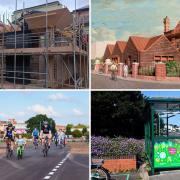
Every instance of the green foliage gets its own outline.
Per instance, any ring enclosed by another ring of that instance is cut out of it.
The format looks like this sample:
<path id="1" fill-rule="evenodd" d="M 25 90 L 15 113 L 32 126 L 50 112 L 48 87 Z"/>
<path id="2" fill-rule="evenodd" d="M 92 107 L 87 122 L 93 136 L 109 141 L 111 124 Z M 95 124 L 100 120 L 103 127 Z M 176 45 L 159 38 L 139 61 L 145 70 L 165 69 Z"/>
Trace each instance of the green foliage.
<path id="1" fill-rule="evenodd" d="M 82 133 L 84 136 L 87 132 L 87 127 L 84 127 L 82 131 Z"/>
<path id="2" fill-rule="evenodd" d="M 32 138 L 32 134 L 28 133 L 27 134 L 23 134 L 23 138 L 30 139 Z"/>
<path id="3" fill-rule="evenodd" d="M 166 61 L 166 66 L 167 76 L 172 77 L 180 77 L 180 63 L 179 63 L 175 61 L 168 61 L 167 63 Z"/>
<path id="4" fill-rule="evenodd" d="M 82 137 L 82 132 L 79 130 L 75 130 L 72 132 L 72 136 L 76 138 L 78 138 Z"/>
<path id="5" fill-rule="evenodd" d="M 71 135 L 71 130 L 73 126 L 73 124 L 67 124 L 66 129 L 66 135 Z"/>
<path id="6" fill-rule="evenodd" d="M 55 122 L 52 118 L 48 118 L 46 115 L 40 114 L 35 116 L 33 117 L 32 117 L 28 120 L 26 122 L 28 130 L 29 128 L 29 133 L 33 133 L 31 132 L 35 129 L 33 128 L 38 128 L 40 132 L 41 128 L 41 127 L 44 121 L 48 121 L 49 124 L 51 128 L 53 135 L 56 131 L 55 126 L 56 126 Z"/>
<path id="7" fill-rule="evenodd" d="M 151 76 L 155 76 L 155 67 L 149 66 L 142 66 L 144 67 L 140 67 L 139 70 L 139 75 Z"/>
<path id="8" fill-rule="evenodd" d="M 94 92 L 96 91 L 92 92 L 91 111 L 91 115 L 92 131 L 92 135 L 101 136 L 111 136 L 109 137 L 120 136 L 140 138 L 144 138 L 144 123 L 147 121 L 148 117 L 148 107 L 146 103 L 145 99 L 141 93 L 142 92 L 130 92 L 124 91 L 126 92 L 120 91 L 121 92 L 113 91 L 114 92 L 107 91 L 101 92 L 103 91 Z"/>

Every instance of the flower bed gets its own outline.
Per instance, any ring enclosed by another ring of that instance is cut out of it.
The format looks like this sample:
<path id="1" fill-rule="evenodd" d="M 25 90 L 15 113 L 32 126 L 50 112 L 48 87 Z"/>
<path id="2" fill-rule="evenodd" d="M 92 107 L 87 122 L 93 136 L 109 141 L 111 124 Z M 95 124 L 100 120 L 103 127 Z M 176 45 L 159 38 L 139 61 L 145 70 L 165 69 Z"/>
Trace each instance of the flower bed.
<path id="1" fill-rule="evenodd" d="M 108 170 L 112 172 L 116 172 L 132 170 L 136 169 L 136 156 L 141 157 L 143 156 L 144 152 L 144 140 L 138 140 L 131 138 L 124 138 L 120 137 L 112 138 L 97 136 L 99 137 L 92 136 L 91 142 L 91 146 L 92 158 L 97 158 L 95 159 L 101 158 L 105 160 L 104 167 L 108 169 Z"/>

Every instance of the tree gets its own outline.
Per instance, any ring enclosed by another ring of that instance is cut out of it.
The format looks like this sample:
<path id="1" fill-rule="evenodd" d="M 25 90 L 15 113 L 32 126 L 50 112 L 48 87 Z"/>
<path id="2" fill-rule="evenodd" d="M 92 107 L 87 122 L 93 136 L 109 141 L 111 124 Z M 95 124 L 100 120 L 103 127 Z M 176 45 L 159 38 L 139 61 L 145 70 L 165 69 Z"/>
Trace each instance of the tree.
<path id="1" fill-rule="evenodd" d="M 84 127 L 82 130 L 82 134 L 85 135 L 87 132 L 87 127 Z"/>
<path id="2" fill-rule="evenodd" d="M 145 99 L 141 93 L 141 92 L 134 91 L 130 92 L 125 91 L 117 92 L 118 91 L 111 92 L 109 92 L 96 91 L 92 92 L 91 101 L 91 123 L 92 135 L 98 135 L 114 137 L 115 136 L 122 136 L 139 138 L 143 138 L 144 136 L 144 124 L 147 119 L 147 112 L 146 103 Z"/>
<path id="3" fill-rule="evenodd" d="M 67 124 L 66 129 L 66 135 L 71 135 L 71 133 L 72 135 L 71 130 L 73 126 L 73 124 Z"/>
<path id="4" fill-rule="evenodd" d="M 78 138 L 82 137 L 82 132 L 79 130 L 75 130 L 72 132 L 72 136 L 76 138 Z"/>
<path id="5" fill-rule="evenodd" d="M 33 128 L 38 128 L 39 130 L 40 131 L 44 121 L 48 121 L 49 124 L 51 128 L 52 133 L 54 134 L 56 131 L 55 126 L 56 126 L 55 122 L 52 118 L 48 118 L 46 115 L 40 114 L 35 116 L 33 117 L 32 117 L 28 120 L 26 121 L 27 127 L 28 128 L 30 133 L 33 133 L 31 132 L 35 129 Z"/>

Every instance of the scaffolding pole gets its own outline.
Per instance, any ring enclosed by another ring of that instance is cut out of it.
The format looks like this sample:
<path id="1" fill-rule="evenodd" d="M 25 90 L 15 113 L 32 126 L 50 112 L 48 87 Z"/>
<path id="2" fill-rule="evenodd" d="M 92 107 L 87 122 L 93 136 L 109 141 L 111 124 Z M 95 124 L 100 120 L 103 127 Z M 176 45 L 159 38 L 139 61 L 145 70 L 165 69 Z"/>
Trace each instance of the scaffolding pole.
<path id="1" fill-rule="evenodd" d="M 24 14 L 25 2 L 23 0 L 23 51 L 24 49 L 24 25 L 25 21 L 24 18 Z M 24 69 L 24 52 L 23 55 L 23 87 L 26 88 L 24 87 L 25 83 L 25 81 L 24 83 L 25 79 L 24 74 L 25 76 Z"/>
<path id="2" fill-rule="evenodd" d="M 75 50 L 76 46 L 76 29 L 75 25 L 76 21 L 76 0 L 75 1 L 75 10 L 73 16 L 73 52 L 74 66 L 74 88 L 77 89 L 77 84 L 76 69 L 76 48 Z"/>
<path id="3" fill-rule="evenodd" d="M 17 21 L 16 23 L 17 19 L 16 14 L 15 12 L 15 48 L 14 61 L 14 88 L 16 88 L 16 36 L 17 32 L 16 34 L 17 28 L 16 30 L 17 26 L 16 28 Z M 17 11 L 17 0 L 16 0 L 15 7 L 15 11 Z"/>
<path id="4" fill-rule="evenodd" d="M 47 11 L 48 11 L 47 7 L 48 9 L 47 3 L 48 5 L 48 0 L 46 0 L 46 28 L 45 42 L 46 46 L 45 57 L 45 74 L 46 72 L 45 79 L 45 87 L 48 88 L 48 53 L 47 55 L 48 51 L 48 38 L 47 40 L 48 36 L 48 15 L 47 17 L 48 12 Z"/>

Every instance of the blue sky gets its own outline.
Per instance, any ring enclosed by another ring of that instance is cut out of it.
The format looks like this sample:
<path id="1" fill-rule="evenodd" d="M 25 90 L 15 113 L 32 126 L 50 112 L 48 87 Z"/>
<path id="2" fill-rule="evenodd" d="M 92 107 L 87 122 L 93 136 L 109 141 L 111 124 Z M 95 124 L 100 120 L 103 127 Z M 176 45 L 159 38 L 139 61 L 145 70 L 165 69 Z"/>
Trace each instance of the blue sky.
<path id="1" fill-rule="evenodd" d="M 150 97 L 173 97 L 180 98 L 180 91 L 144 91 L 142 92 L 145 96 Z M 180 126 L 180 115 L 177 115 L 169 119 L 169 123 L 172 124 L 176 124 Z"/>
<path id="2" fill-rule="evenodd" d="M 7 12 L 10 16 L 15 9 L 15 2 L 17 1 L 13 0 L 0 0 L 0 11 L 1 17 L 7 10 Z M 37 6 L 36 5 L 47 3 L 46 2 L 46 0 L 21 0 L 17 0 L 18 4 L 18 9 L 22 9 L 23 7 L 23 1 L 25 2 L 25 7 Z M 59 0 L 59 2 L 60 2 L 67 7 L 72 11 L 75 7 L 75 0 Z M 77 4 L 76 4 L 78 9 L 79 8 L 89 4 L 89 0 L 76 0 Z M 52 2 L 57 0 L 48 0 L 48 2 Z"/>
<path id="3" fill-rule="evenodd" d="M 165 16 L 169 16 L 171 23 L 171 28 L 173 29 L 180 19 L 180 15 L 179 11 L 180 7 L 180 0 L 92 0 L 92 41 L 113 41 L 118 39 L 127 40 L 130 35 L 135 35 L 150 36 L 157 35 L 163 32 L 163 19 Z"/>
<path id="4" fill-rule="evenodd" d="M 10 118 L 14 118 L 20 122 L 24 121 L 33 116 L 40 113 L 45 114 L 49 117 L 53 118 L 57 124 L 64 124 L 71 123 L 75 124 L 79 123 L 83 123 L 88 125 L 89 119 L 89 93 L 80 91 L 79 92 L 67 91 L 66 92 L 60 91 L 23 91 L 0 91 L 0 120 L 6 120 Z"/>

